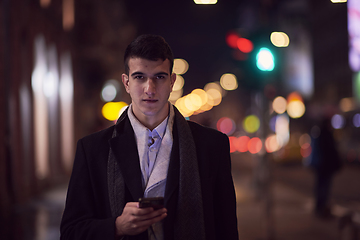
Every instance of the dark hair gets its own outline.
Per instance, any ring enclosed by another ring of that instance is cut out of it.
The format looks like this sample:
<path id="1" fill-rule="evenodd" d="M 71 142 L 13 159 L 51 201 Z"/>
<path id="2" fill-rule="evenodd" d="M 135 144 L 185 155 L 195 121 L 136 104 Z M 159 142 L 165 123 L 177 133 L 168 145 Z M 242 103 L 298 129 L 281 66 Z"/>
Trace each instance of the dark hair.
<path id="1" fill-rule="evenodd" d="M 128 63 L 130 58 L 134 57 L 143 58 L 148 60 L 155 61 L 161 59 L 164 61 L 169 58 L 170 64 L 170 74 L 172 73 L 173 63 L 174 59 L 172 51 L 169 45 L 163 37 L 156 35 L 148 34 L 144 34 L 146 35 L 141 35 L 132 41 L 127 47 L 125 51 L 124 58 L 125 70 L 125 74 L 129 75 L 129 68 Z"/>

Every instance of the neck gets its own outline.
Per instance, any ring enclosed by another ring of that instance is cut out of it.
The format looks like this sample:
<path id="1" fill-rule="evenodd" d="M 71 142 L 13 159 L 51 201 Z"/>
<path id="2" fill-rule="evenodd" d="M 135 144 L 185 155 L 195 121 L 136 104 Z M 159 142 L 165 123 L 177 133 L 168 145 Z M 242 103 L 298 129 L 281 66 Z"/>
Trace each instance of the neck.
<path id="1" fill-rule="evenodd" d="M 132 108 L 132 112 L 139 122 L 147 128 L 152 131 L 154 129 L 163 121 L 168 117 L 170 109 L 169 111 L 169 109 L 170 105 L 168 104 L 167 110 L 165 114 L 160 117 L 158 116 L 149 116 L 141 114 L 139 116 L 135 113 L 134 112 Z"/>

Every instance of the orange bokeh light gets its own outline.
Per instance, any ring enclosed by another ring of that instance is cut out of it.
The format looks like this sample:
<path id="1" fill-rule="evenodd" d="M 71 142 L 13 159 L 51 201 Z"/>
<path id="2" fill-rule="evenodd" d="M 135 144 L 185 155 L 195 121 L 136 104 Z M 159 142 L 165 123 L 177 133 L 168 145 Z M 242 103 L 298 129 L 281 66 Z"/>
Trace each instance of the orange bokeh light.
<path id="1" fill-rule="evenodd" d="M 288 103 L 292 101 L 299 101 L 303 102 L 303 100 L 300 94 L 296 92 L 293 92 L 289 94 L 287 98 L 287 101 Z"/>

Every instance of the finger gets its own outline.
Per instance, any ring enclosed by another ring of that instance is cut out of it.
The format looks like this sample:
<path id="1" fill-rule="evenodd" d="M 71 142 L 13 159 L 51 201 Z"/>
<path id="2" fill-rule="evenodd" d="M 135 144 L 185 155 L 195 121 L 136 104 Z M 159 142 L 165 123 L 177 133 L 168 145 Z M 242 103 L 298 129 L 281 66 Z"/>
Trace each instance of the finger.
<path id="1" fill-rule="evenodd" d="M 152 208 L 145 208 L 141 209 L 133 214 L 138 217 L 142 220 L 150 219 L 156 217 L 165 213 L 167 213 L 167 209 L 165 208 L 160 209 L 156 210 L 155 210 Z"/>

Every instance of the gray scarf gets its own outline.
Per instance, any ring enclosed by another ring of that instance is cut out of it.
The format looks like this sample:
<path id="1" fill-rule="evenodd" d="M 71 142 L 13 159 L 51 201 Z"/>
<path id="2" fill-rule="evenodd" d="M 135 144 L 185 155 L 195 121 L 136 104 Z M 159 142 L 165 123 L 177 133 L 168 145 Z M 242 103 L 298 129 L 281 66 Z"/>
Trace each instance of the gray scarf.
<path id="1" fill-rule="evenodd" d="M 190 128 L 187 122 L 174 106 L 175 114 L 175 119 L 174 124 L 178 131 L 179 145 L 179 157 L 180 161 L 179 178 L 179 197 L 176 211 L 174 239 L 177 240 L 205 240 L 205 234 L 204 219 L 200 179 L 195 145 Z M 110 148 L 108 160 L 108 185 L 110 205 L 113 217 L 120 216 L 126 203 L 124 198 L 125 190 L 125 182 L 119 166 L 111 148 Z M 123 114 L 119 119 L 118 123 L 124 120 L 127 114 Z M 113 138 L 117 136 L 117 132 L 114 128 Z"/>

